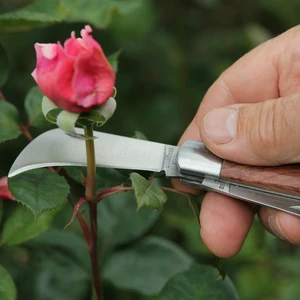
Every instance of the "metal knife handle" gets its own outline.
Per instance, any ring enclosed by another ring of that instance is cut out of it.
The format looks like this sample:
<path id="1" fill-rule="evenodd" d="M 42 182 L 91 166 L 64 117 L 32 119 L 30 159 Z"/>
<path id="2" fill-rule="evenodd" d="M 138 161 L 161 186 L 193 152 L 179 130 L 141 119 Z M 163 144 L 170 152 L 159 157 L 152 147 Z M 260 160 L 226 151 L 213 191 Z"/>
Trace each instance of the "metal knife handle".
<path id="1" fill-rule="evenodd" d="M 222 164 L 223 160 L 212 153 L 207 149 L 203 143 L 194 141 L 185 141 L 179 148 L 177 161 L 179 172 L 184 175 L 201 176 L 210 176 L 215 178 L 219 178 L 221 171 Z"/>
<path id="2" fill-rule="evenodd" d="M 274 167 L 262 167 L 243 165 L 223 160 L 213 154 L 205 147 L 203 143 L 192 141 L 187 141 L 179 148 L 178 155 L 178 167 L 181 175 L 209 177 L 237 183 L 246 186 L 258 188 L 268 191 L 300 197 L 300 164 L 286 165 Z"/>
<path id="3" fill-rule="evenodd" d="M 190 186 L 201 188 L 207 191 L 213 191 L 248 202 L 268 207 L 277 209 L 300 217 L 300 199 L 297 197 L 286 195 L 280 194 L 276 194 L 255 188 L 251 188 L 234 184 L 229 182 L 216 179 L 208 178 L 191 178 L 187 179 L 182 179 L 180 183 Z"/>

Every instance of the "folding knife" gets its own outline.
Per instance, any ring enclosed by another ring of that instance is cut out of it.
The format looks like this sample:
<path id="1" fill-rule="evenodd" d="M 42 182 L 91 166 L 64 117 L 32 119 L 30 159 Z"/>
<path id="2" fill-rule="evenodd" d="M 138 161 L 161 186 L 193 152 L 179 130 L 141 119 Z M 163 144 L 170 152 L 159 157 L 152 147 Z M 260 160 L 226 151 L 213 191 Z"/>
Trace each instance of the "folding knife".
<path id="1" fill-rule="evenodd" d="M 216 192 L 249 202 L 277 209 L 300 217 L 300 164 L 288 165 L 273 167 L 259 167 L 235 164 L 235 163 L 223 160 L 210 152 L 202 143 L 194 141 L 185 141 L 180 147 L 109 134 L 94 131 L 96 159 L 97 167 L 164 172 L 165 176 L 171 178 L 178 178 L 185 185 Z M 28 144 L 13 163 L 8 176 L 12 177 L 29 170 L 43 167 L 56 166 L 86 166 L 86 159 L 85 144 L 83 140 L 67 135 L 59 129 L 53 129 L 42 134 Z"/>

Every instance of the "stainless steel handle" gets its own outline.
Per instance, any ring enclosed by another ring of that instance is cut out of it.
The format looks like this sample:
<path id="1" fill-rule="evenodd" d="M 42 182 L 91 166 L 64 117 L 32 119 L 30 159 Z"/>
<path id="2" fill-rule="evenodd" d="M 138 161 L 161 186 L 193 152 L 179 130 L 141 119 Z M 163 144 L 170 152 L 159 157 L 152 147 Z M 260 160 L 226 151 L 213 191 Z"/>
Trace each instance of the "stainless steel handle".
<path id="1" fill-rule="evenodd" d="M 221 170 L 223 160 L 212 153 L 205 147 L 203 143 L 194 141 L 187 141 L 179 147 L 178 156 L 178 164 L 179 172 L 182 174 L 197 176 L 209 176 L 219 178 Z"/>
<path id="2" fill-rule="evenodd" d="M 203 189 L 207 191 L 214 191 L 231 197 L 251 203 L 280 210 L 291 214 L 300 217 L 300 198 L 293 196 L 285 195 L 277 193 L 269 192 L 265 190 L 253 188 L 217 179 L 198 177 L 200 178 L 192 177 L 180 180 L 185 185 L 191 186 Z"/>

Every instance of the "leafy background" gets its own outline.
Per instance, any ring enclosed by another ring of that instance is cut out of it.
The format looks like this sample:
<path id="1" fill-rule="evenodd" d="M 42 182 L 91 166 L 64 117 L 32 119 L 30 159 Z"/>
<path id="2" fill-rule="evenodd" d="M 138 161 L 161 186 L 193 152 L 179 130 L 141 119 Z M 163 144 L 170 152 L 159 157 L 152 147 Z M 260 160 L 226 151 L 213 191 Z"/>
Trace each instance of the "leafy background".
<path id="1" fill-rule="evenodd" d="M 263 41 L 279 34 L 298 23 L 300 1 L 266 0 L 243 1 L 239 0 L 61 0 L 0 0 L 0 86 L 3 94 L 14 106 L 0 101 L 0 142 L 19 135 L 18 119 L 26 124 L 29 118 L 32 125 L 30 132 L 34 136 L 51 127 L 41 118 L 39 107 L 40 92 L 34 87 L 34 82 L 30 75 L 35 65 L 34 43 L 64 41 L 74 29 L 77 33 L 87 22 L 94 27 L 94 36 L 101 44 L 107 54 L 121 50 L 117 73 L 118 108 L 113 118 L 102 130 L 132 137 L 137 129 L 142 132 L 151 140 L 175 144 L 193 116 L 205 92 L 219 74 L 245 53 Z M 199 228 L 186 199 L 171 194 L 162 214 L 143 207 L 137 214 L 133 192 L 108 197 L 99 206 L 99 222 L 102 268 L 107 299 L 133 300 L 146 299 L 185 299 L 176 288 L 181 288 L 180 283 L 188 281 L 192 299 L 235 299 L 236 295 L 233 283 L 241 299 L 276 299 L 291 300 L 299 298 L 300 250 L 295 247 L 273 237 L 264 231 L 256 220 L 242 250 L 235 258 L 220 263 L 204 246 L 199 236 Z M 90 299 L 90 268 L 86 250 L 76 221 L 66 231 L 62 230 L 71 217 L 72 209 L 67 205 L 62 205 L 55 209 L 44 213 L 36 219 L 26 207 L 10 201 L 0 201 L 0 299 L 14 299 L 18 289 L 18 299 Z M 0 177 L 7 175 L 11 163 L 28 142 L 24 136 L 4 142 L 0 144 Z M 103 185 L 115 185 L 123 182 L 124 174 L 112 171 L 108 174 L 98 174 L 107 180 Z M 228 276 L 225 281 L 218 281 L 216 269 L 202 264 L 218 266 L 220 270 L 225 268 Z M 205 283 L 200 295 L 196 284 L 191 278 L 197 278 Z M 211 291 L 224 291 L 219 295 L 210 295 Z M 77 190 L 83 189 L 78 183 Z"/>

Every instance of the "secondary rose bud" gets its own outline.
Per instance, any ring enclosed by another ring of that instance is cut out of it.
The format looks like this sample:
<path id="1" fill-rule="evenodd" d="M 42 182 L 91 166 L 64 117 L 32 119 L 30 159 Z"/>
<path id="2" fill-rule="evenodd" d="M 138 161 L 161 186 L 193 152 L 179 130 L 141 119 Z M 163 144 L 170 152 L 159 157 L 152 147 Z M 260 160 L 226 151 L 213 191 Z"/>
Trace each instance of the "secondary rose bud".
<path id="1" fill-rule="evenodd" d="M 1 178 L 0 179 L 0 199 L 8 199 L 13 200 L 16 198 L 14 198 L 9 190 L 8 185 L 8 179 L 7 177 L 3 177 Z"/>
<path id="2" fill-rule="evenodd" d="M 100 105 L 106 102 L 112 94 L 115 83 L 115 74 L 112 68 L 104 54 L 101 47 L 93 38 L 90 34 L 92 31 L 91 27 L 87 25 L 81 32 L 82 38 L 75 38 L 75 32 L 72 32 L 71 37 L 65 41 L 64 46 L 59 43 L 55 44 L 44 44 L 36 43 L 35 47 L 37 58 L 36 69 L 31 73 L 42 92 L 46 96 L 59 107 L 69 111 L 78 113 L 89 111 L 91 107 Z"/>

